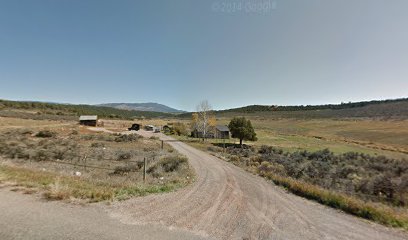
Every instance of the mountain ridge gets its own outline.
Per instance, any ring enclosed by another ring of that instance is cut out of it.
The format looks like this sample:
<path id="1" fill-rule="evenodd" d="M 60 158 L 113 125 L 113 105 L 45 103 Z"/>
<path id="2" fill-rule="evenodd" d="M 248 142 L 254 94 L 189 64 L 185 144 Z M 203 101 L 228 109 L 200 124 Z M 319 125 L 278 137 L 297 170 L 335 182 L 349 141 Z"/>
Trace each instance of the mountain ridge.
<path id="1" fill-rule="evenodd" d="M 112 107 L 113 108 L 125 110 L 148 111 L 153 112 L 174 113 L 185 113 L 185 111 L 169 107 L 169 106 L 163 104 L 151 102 L 147 102 L 145 103 L 109 103 L 97 104 L 96 106 Z"/>
<path id="2" fill-rule="evenodd" d="M 344 103 L 344 102 L 337 104 L 327 104 L 305 105 L 259 105 L 261 104 L 248 105 L 240 107 L 218 110 L 215 112 L 253 112 L 276 111 L 297 111 L 320 110 L 324 110 L 328 109 L 335 110 L 363 107 L 371 105 L 376 105 L 380 104 L 389 103 L 408 102 L 408 97 L 404 98 L 400 98 L 379 100 L 362 101 L 350 102 Z"/>

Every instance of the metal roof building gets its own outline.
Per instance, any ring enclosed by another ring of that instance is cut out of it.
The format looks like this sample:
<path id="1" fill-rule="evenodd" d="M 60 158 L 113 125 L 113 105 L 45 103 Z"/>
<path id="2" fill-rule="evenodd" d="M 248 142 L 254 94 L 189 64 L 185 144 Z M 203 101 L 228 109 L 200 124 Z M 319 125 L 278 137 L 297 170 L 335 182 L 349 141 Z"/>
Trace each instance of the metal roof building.
<path id="1" fill-rule="evenodd" d="M 215 128 L 215 138 L 222 139 L 229 139 L 230 135 L 230 131 L 228 127 L 229 126 L 221 125 L 217 125 Z"/>
<path id="2" fill-rule="evenodd" d="M 80 122 L 81 121 L 92 120 L 96 120 L 98 119 L 97 115 L 83 115 L 79 117 Z"/>
<path id="3" fill-rule="evenodd" d="M 229 130 L 228 126 L 224 125 L 218 125 L 217 124 L 216 129 L 223 132 L 224 131 L 229 132 Z"/>
<path id="4" fill-rule="evenodd" d="M 97 126 L 98 116 L 96 115 L 83 115 L 79 117 L 79 122 L 81 125 L 92 126 Z"/>

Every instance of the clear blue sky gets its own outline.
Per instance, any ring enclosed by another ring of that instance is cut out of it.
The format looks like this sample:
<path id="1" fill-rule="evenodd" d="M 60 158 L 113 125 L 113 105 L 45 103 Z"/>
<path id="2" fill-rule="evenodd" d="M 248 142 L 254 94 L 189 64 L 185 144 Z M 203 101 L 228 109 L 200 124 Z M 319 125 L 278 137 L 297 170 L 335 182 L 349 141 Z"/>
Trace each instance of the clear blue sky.
<path id="1" fill-rule="evenodd" d="M 341 0 L 335 1 L 319 0 L 235 0 L 186 1 L 174 0 L 162 1 L 84 0 L 0 0 L 0 98 L 7 99 L 96 104 L 110 102 L 159 102 L 179 109 L 192 110 L 200 100 L 208 99 L 215 109 L 220 109 L 252 104 L 278 104 L 282 105 L 336 103 L 350 101 L 408 97 L 408 0 Z M 263 8 L 256 8 L 250 3 L 264 3 Z"/>

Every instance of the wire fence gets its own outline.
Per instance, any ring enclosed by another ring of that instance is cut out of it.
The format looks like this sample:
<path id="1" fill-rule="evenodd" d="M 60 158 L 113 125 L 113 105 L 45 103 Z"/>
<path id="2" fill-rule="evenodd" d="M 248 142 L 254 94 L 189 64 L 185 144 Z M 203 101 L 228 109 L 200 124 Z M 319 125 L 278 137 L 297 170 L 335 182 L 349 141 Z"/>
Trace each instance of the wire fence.
<path id="1" fill-rule="evenodd" d="M 40 162 L 47 162 L 64 165 L 72 166 L 75 168 L 82 168 L 86 171 L 90 169 L 94 169 L 107 171 L 113 173 L 117 172 L 118 171 L 118 167 L 130 166 L 130 164 L 134 164 L 141 165 L 139 169 L 142 169 L 143 177 L 144 182 L 146 179 L 146 174 L 148 162 L 154 161 L 156 157 L 143 157 L 143 159 L 137 161 L 128 159 L 127 160 L 109 159 L 103 159 L 89 158 L 86 156 L 82 157 L 77 160 L 71 160 L 70 162 L 61 160 L 43 160 Z M 121 165 L 119 165 L 112 167 L 104 165 L 99 165 L 99 166 L 94 164 L 95 162 L 99 162 L 97 161 L 108 161 L 112 163 L 121 163 Z M 90 164 L 89 164 L 88 160 L 91 160 L 90 159 L 94 160 L 93 164 Z"/>
<path id="2" fill-rule="evenodd" d="M 113 171 L 116 169 L 112 168 L 105 167 L 90 165 L 85 164 L 81 164 L 76 162 L 75 163 L 62 161 L 52 160 L 42 160 L 45 162 L 51 162 L 59 164 L 70 165 L 76 167 L 84 167 L 85 171 L 87 168 L 96 169 L 111 171 Z"/>

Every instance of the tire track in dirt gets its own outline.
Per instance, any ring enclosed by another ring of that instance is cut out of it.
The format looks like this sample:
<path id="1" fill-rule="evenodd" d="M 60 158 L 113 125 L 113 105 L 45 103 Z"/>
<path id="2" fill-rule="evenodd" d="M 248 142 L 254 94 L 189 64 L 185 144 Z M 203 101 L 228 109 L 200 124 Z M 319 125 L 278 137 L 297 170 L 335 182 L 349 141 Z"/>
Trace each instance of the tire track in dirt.
<path id="1" fill-rule="evenodd" d="M 261 178 L 253 175 L 233 165 L 185 144 L 180 142 L 172 141 L 168 143 L 182 154 L 187 156 L 191 165 L 196 172 L 197 178 L 195 183 L 185 188 L 175 192 L 135 198 L 122 202 L 115 203 L 106 209 L 111 216 L 127 224 L 137 224 L 162 225 L 172 228 L 187 230 L 203 236 L 207 236 L 219 239 L 346 239 L 364 240 L 368 239 L 377 240 L 389 239 L 402 240 L 408 239 L 408 233 L 396 229 L 392 229 L 360 219 L 285 192 L 284 190 Z M 174 140 L 168 136 L 160 135 L 163 140 Z M 144 135 L 149 134 L 142 131 Z"/>

